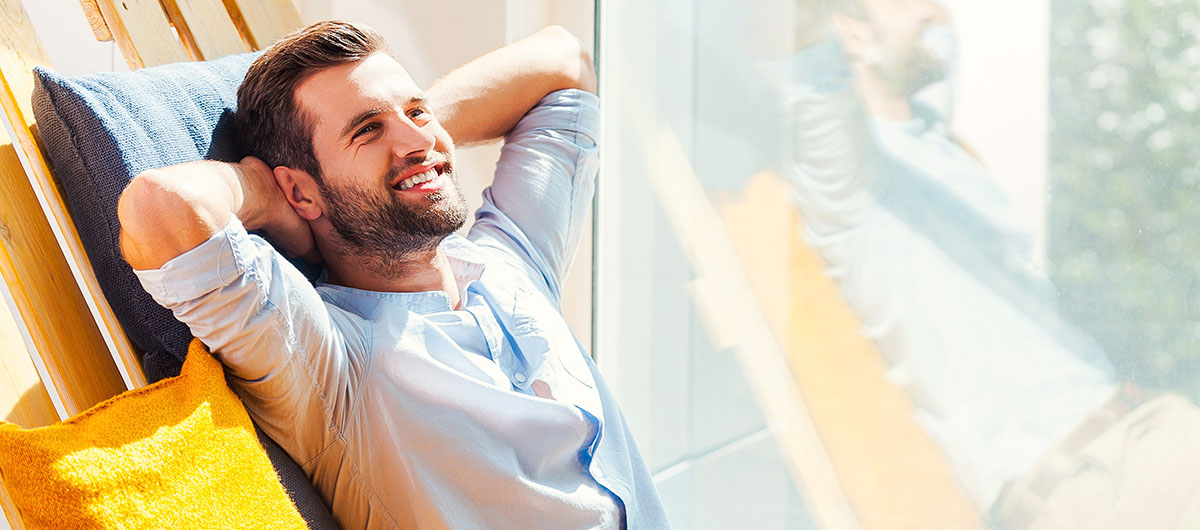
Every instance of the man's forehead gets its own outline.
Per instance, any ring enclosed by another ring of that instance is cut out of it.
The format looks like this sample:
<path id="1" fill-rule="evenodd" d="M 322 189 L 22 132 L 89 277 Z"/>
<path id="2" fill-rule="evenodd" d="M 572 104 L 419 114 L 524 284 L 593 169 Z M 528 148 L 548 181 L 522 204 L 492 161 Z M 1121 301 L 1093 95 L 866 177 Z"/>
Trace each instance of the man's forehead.
<path id="1" fill-rule="evenodd" d="M 358 61 L 323 68 L 312 74 L 296 87 L 296 100 L 302 111 L 316 119 L 318 123 L 330 121 L 326 126 L 340 126 L 338 122 L 345 120 L 367 108 L 376 107 L 382 104 L 397 104 L 421 97 L 423 93 L 400 63 L 386 53 L 378 52 Z"/>

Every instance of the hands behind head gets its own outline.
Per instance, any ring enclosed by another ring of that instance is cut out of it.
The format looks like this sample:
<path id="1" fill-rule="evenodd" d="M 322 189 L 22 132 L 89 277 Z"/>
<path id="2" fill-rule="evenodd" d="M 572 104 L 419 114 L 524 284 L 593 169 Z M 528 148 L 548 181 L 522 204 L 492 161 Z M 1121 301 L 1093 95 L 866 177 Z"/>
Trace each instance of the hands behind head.
<path id="1" fill-rule="evenodd" d="M 248 230 L 261 230 L 265 232 L 268 239 L 289 257 L 302 257 L 310 263 L 320 263 L 322 258 L 316 245 L 309 223 L 299 215 L 289 202 L 283 190 L 279 186 L 271 168 L 261 160 L 251 155 L 232 165 L 237 168 L 244 192 L 244 202 L 237 215 Z"/>

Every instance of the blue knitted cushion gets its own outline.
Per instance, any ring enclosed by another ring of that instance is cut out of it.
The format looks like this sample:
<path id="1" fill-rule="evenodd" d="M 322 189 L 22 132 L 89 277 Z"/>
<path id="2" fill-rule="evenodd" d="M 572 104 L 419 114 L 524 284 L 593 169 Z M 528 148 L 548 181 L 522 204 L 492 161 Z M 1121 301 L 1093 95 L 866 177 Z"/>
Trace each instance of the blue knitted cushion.
<path id="1" fill-rule="evenodd" d="M 158 304 L 143 290 L 129 265 L 121 258 L 116 207 L 120 194 L 131 178 L 146 170 L 183 162 L 205 159 L 234 160 L 238 158 L 232 135 L 232 113 L 236 103 L 236 91 L 255 54 L 243 54 L 207 62 L 173 64 L 131 72 L 65 77 L 43 68 L 35 68 L 34 110 L 39 132 L 104 295 L 132 341 L 143 351 L 143 367 L 152 381 L 178 373 L 192 337 L 189 329 Z"/>
<path id="2" fill-rule="evenodd" d="M 188 328 L 146 293 L 121 255 L 116 207 L 119 196 L 131 178 L 146 170 L 188 161 L 207 159 L 230 161 L 242 158 L 234 142 L 233 117 L 236 101 L 236 91 L 256 54 L 243 54 L 206 62 L 180 63 L 122 73 L 102 73 L 66 78 L 44 68 L 36 68 L 33 102 L 39 133 L 100 286 L 129 337 L 143 353 L 143 368 L 151 381 L 178 374 L 192 336 Z M 260 437 L 287 491 L 312 529 L 337 528 L 330 514 L 301 470 L 276 443 L 260 433 Z M 311 279 L 317 270 L 296 262 Z"/>

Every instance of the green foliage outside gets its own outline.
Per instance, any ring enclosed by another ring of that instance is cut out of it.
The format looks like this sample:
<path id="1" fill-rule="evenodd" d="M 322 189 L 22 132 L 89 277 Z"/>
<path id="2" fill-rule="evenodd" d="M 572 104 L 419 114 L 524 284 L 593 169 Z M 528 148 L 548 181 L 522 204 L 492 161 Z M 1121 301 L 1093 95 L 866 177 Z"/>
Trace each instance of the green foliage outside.
<path id="1" fill-rule="evenodd" d="M 1052 5 L 1050 55 L 1049 258 L 1051 278 L 1059 290 L 1059 302 L 1066 315 L 1091 333 L 1108 352 L 1121 375 L 1150 387 L 1172 387 L 1200 401 L 1200 165 L 1200 2 L 1173 0 L 1053 0 Z"/>

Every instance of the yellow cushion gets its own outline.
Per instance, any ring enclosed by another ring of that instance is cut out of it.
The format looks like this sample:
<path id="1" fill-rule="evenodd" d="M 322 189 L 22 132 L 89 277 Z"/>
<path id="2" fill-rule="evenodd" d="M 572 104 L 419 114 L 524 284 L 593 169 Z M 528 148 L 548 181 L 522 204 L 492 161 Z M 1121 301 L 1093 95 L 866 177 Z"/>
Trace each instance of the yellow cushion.
<path id="1" fill-rule="evenodd" d="M 197 339 L 191 344 L 181 375 L 112 398 L 76 416 L 54 425 L 28 430 L 0 421 L 0 474 L 26 529 L 208 529 L 223 528 L 306 529 L 306 525 L 288 497 L 256 437 L 251 421 L 237 396 L 226 385 L 220 364 Z"/>

